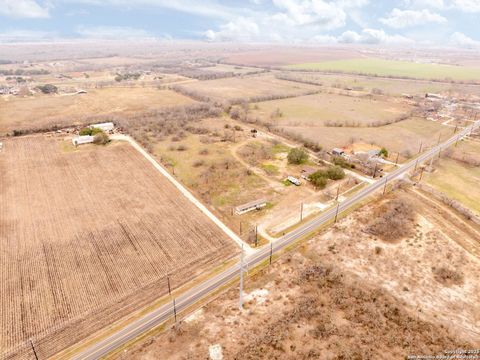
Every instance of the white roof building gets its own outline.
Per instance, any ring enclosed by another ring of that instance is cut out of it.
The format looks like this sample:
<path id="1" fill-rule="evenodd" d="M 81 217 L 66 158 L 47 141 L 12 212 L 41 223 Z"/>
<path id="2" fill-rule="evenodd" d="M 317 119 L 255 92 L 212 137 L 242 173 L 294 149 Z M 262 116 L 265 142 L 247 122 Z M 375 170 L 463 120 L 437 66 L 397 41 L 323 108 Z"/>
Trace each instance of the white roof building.
<path id="1" fill-rule="evenodd" d="M 89 135 L 84 135 L 86 136 L 78 136 L 73 138 L 72 141 L 73 145 L 76 146 L 84 144 L 93 143 L 94 139 L 94 137 Z"/>
<path id="2" fill-rule="evenodd" d="M 96 128 L 100 129 L 105 132 L 111 131 L 114 130 L 115 125 L 111 122 L 106 122 L 108 123 L 102 123 L 94 124 L 90 125 L 90 128 Z"/>

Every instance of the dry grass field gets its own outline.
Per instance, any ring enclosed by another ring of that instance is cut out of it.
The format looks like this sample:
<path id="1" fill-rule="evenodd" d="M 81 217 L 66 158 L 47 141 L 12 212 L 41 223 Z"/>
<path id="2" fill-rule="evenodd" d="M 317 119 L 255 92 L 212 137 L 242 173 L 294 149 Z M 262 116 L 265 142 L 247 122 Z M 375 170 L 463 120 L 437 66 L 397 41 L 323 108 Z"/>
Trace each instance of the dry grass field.
<path id="1" fill-rule="evenodd" d="M 171 285 L 175 288 L 198 274 L 215 266 L 235 253 L 236 248 L 229 238 L 188 200 L 139 153 L 126 143 L 112 143 L 105 147 L 87 146 L 76 150 L 62 140 L 50 137 L 31 136 L 4 140 L 4 148 L 0 155 L 0 292 L 0 359 L 5 351 L 18 346 L 20 350 L 30 351 L 26 339 L 34 339 L 39 358 L 48 358 L 64 347 L 80 340 L 125 315 L 137 310 L 167 292 L 166 273 L 171 273 Z"/>
<path id="2" fill-rule="evenodd" d="M 194 103 L 191 99 L 169 90 L 159 90 L 155 88 L 105 88 L 89 90 L 87 94 L 75 95 L 39 95 L 34 97 L 18 98 L 0 98 L 0 133 L 12 131 L 16 129 L 40 128 L 54 122 L 58 124 L 68 125 L 76 123 L 83 118 L 99 115 L 118 114 L 131 114 L 165 107 Z"/>
<path id="3" fill-rule="evenodd" d="M 299 81 L 303 81 L 321 84 L 330 87 L 336 87 L 342 89 L 349 88 L 361 91 L 370 92 L 374 89 L 380 89 L 386 94 L 397 96 L 404 94 L 423 96 L 428 92 L 437 93 L 447 93 L 465 95 L 465 94 L 480 95 L 480 85 L 455 84 L 436 82 L 425 80 L 399 79 L 385 79 L 376 77 L 360 76 L 344 74 L 326 74 L 315 72 L 300 72 L 296 71 L 283 73 L 279 76 L 286 76 Z"/>
<path id="4" fill-rule="evenodd" d="M 480 182 L 480 142 L 467 141 L 462 143 L 446 158 L 442 158 L 435 166 L 436 170 L 432 173 L 426 176 L 427 183 L 446 195 L 451 199 L 458 201 L 473 211 L 480 216 L 480 188 L 478 185 Z"/>
<path id="5" fill-rule="evenodd" d="M 260 49 L 255 49 L 246 51 L 242 51 L 227 55 L 224 60 L 226 63 L 266 67 L 302 63 L 307 62 L 346 59 L 358 57 L 360 52 L 354 49 L 343 47 L 330 47 L 326 46 L 321 48 L 314 49 L 312 48 L 300 47 L 292 49 L 287 47 L 275 46 L 268 48 L 264 46 Z"/>
<path id="6" fill-rule="evenodd" d="M 479 228 L 470 222 L 465 222 L 447 209 L 430 204 L 428 200 L 411 191 L 389 195 L 350 215 L 290 253 L 283 256 L 262 272 L 249 277 L 246 281 L 244 310 L 238 310 L 238 288 L 233 289 L 186 318 L 178 327 L 146 339 L 125 352 L 117 354 L 116 359 L 207 359 L 210 347 L 217 344 L 221 347 L 224 359 L 404 359 L 409 355 L 445 355 L 445 351 L 461 348 L 474 349 L 479 347 L 478 322 L 480 318 L 479 259 L 459 244 L 458 240 L 469 240 L 478 243 Z M 408 235 L 393 242 L 384 240 L 366 231 L 382 206 L 399 201 L 408 201 L 414 204 L 414 218 L 404 223 L 409 229 Z"/>
<path id="7" fill-rule="evenodd" d="M 201 96 L 210 98 L 216 101 L 232 100 L 243 99 L 248 100 L 257 97 L 273 97 L 296 96 L 312 92 L 318 90 L 318 86 L 296 83 L 277 79 L 272 74 L 257 76 L 250 76 L 242 78 L 227 78 L 189 83 L 179 86 L 189 92 L 198 94 Z"/>
<path id="8" fill-rule="evenodd" d="M 318 94 L 287 99 L 268 101 L 257 104 L 258 110 L 254 110 L 252 116 L 258 116 L 264 120 L 270 119 L 275 124 L 281 126 L 302 126 L 313 127 L 338 125 L 363 127 L 394 121 L 399 117 L 411 111 L 412 107 L 402 102 L 384 98 L 377 99 L 373 98 L 346 96 L 322 93 Z M 279 114 L 275 115 L 276 110 L 279 110 Z"/>

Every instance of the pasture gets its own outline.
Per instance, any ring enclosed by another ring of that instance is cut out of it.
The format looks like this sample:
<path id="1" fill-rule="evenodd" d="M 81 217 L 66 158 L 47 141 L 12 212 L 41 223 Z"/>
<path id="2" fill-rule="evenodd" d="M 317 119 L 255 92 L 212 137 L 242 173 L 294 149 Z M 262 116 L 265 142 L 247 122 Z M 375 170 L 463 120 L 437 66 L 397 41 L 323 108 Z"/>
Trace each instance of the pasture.
<path id="1" fill-rule="evenodd" d="M 277 79 L 271 74 L 256 76 L 250 76 L 239 78 L 226 78 L 188 83 L 186 84 L 178 85 L 179 88 L 193 95 L 198 95 L 205 98 L 220 102 L 227 100 L 242 100 L 251 101 L 257 98 L 274 98 L 290 96 L 297 96 L 317 91 L 318 87 L 313 85 L 303 84 Z"/>
<path id="2" fill-rule="evenodd" d="M 399 96 L 405 94 L 423 96 L 427 93 L 449 93 L 453 94 L 457 93 L 462 95 L 469 94 L 480 96 L 480 85 L 456 84 L 444 83 L 425 80 L 403 79 L 387 79 L 371 76 L 364 76 L 344 74 L 328 74 L 317 72 L 302 72 L 296 71 L 294 72 L 284 72 L 279 76 L 285 76 L 293 80 L 320 84 L 326 87 L 331 87 L 339 89 L 350 89 L 361 92 L 370 92 L 374 89 L 379 89 L 384 93 L 393 96 Z"/>
<path id="3" fill-rule="evenodd" d="M 27 339 L 34 340 L 39 358 L 49 358 L 59 350 L 78 341 L 167 293 L 167 272 L 174 288 L 232 256 L 237 251 L 234 243 L 194 205 L 188 200 L 138 152 L 126 143 L 114 142 L 104 147 L 89 145 L 77 149 L 69 148 L 62 139 L 53 137 L 31 136 L 3 140 L 4 148 L 0 155 L 0 292 L 0 358 L 7 357 L 5 353 L 13 348 L 31 357 L 31 350 Z"/>
<path id="4" fill-rule="evenodd" d="M 131 114 L 165 107 L 194 103 L 191 99 L 175 92 L 168 90 L 159 90 L 155 88 L 104 88 L 102 89 L 90 89 L 87 94 L 75 95 L 37 95 L 29 97 L 0 97 L 0 133 L 26 129 L 47 127 L 51 124 L 68 125 L 75 124 L 88 117 L 102 115 Z"/>
<path id="5" fill-rule="evenodd" d="M 471 67 L 436 64 L 417 63 L 413 62 L 367 58 L 353 59 L 306 63 L 286 66 L 291 69 L 312 70 L 317 71 L 335 72 L 352 73 L 370 75 L 426 79 L 445 80 L 468 81 L 480 80 L 480 67 Z"/>
<path id="6" fill-rule="evenodd" d="M 412 107 L 400 101 L 394 99 L 358 97 L 333 94 L 323 93 L 287 99 L 276 100 L 258 103 L 253 112 L 253 116 L 258 116 L 262 119 L 266 120 L 270 119 L 274 124 L 282 126 L 305 126 L 309 127 L 328 126 L 373 126 L 387 122 L 393 122 L 399 117 L 406 114 L 413 109 Z"/>
<path id="7" fill-rule="evenodd" d="M 469 141 L 460 144 L 457 148 L 452 148 L 453 152 L 449 157 L 441 159 L 436 166 L 436 171 L 426 176 L 427 183 L 432 186 L 437 190 L 445 194 L 450 198 L 459 201 L 480 216 L 480 189 L 478 185 L 480 182 L 480 168 L 478 165 L 480 162 L 480 143 Z"/>

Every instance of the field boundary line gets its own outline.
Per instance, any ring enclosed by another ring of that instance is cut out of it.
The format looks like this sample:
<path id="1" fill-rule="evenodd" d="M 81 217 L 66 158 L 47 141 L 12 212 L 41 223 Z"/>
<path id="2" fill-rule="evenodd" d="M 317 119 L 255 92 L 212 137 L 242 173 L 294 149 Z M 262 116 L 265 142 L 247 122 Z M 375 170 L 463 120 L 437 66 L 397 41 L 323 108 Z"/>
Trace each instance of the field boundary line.
<path id="1" fill-rule="evenodd" d="M 138 151 L 162 174 L 189 200 L 196 206 L 236 243 L 241 249 L 242 247 L 249 253 L 256 251 L 247 244 L 227 226 L 219 219 L 188 190 L 165 169 L 130 136 L 121 134 L 116 134 L 111 136 L 111 139 L 121 141 L 127 141 Z"/>

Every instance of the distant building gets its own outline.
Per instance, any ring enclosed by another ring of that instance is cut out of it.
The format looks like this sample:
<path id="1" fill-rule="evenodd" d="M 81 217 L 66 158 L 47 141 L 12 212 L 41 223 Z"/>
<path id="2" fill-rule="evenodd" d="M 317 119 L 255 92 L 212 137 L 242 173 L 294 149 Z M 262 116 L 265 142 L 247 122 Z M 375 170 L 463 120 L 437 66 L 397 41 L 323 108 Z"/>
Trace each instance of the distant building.
<path id="1" fill-rule="evenodd" d="M 372 149 L 372 150 L 367 151 L 367 155 L 368 153 L 369 158 L 378 157 L 380 154 L 380 150 L 376 149 Z"/>
<path id="2" fill-rule="evenodd" d="M 437 100 L 441 100 L 445 98 L 445 97 L 439 94 L 431 93 L 426 93 L 425 98 L 428 98 Z"/>
<path id="3" fill-rule="evenodd" d="M 3 148 L 3 144 L 4 143 L 0 142 L 0 152 L 2 152 Z"/>
<path id="4" fill-rule="evenodd" d="M 265 199 L 262 199 L 254 201 L 235 207 L 235 214 L 240 215 L 250 211 L 257 210 L 261 209 L 267 205 L 267 201 Z"/>
<path id="5" fill-rule="evenodd" d="M 87 91 L 82 89 L 81 89 L 77 91 L 76 94 L 87 94 Z"/>
<path id="6" fill-rule="evenodd" d="M 109 122 L 105 123 L 93 124 L 88 127 L 92 128 L 96 128 L 100 129 L 105 132 L 113 131 L 115 127 L 113 123 L 112 122 Z"/>
<path id="7" fill-rule="evenodd" d="M 345 153 L 343 149 L 337 148 L 333 148 L 332 150 L 332 154 L 335 156 L 343 156 Z"/>
<path id="8" fill-rule="evenodd" d="M 89 135 L 84 135 L 86 136 L 78 136 L 73 138 L 72 141 L 73 145 L 76 146 L 84 144 L 93 143 L 94 139 L 94 137 Z"/>
<path id="9" fill-rule="evenodd" d="M 287 179 L 288 181 L 297 186 L 300 186 L 301 185 L 301 181 L 298 179 L 292 176 L 288 176 Z"/>

